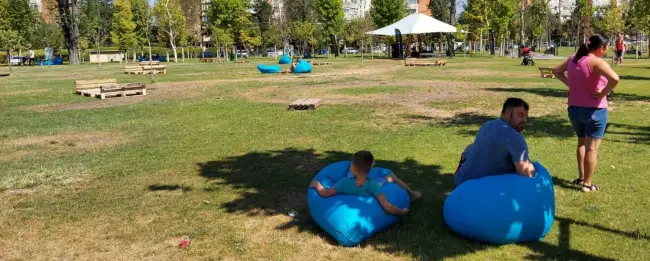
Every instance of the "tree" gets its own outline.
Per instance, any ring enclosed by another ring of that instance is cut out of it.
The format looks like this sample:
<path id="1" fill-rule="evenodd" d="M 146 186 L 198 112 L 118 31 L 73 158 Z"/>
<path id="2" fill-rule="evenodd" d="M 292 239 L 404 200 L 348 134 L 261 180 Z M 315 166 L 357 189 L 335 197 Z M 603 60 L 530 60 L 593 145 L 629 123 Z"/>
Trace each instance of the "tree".
<path id="1" fill-rule="evenodd" d="M 11 64 L 12 50 L 21 45 L 19 36 L 15 31 L 8 29 L 10 30 L 0 30 L 0 48 L 6 51 L 7 55 L 7 59 L 10 71 L 10 73 L 14 73 L 13 72 Z"/>
<path id="2" fill-rule="evenodd" d="M 272 21 L 273 9 L 269 2 L 265 0 L 255 0 L 252 7 L 253 11 L 254 11 L 253 20 L 258 24 L 261 34 L 265 34 L 270 29 L 272 25 Z"/>
<path id="3" fill-rule="evenodd" d="M 318 11 L 320 21 L 326 34 L 328 35 L 332 34 L 336 36 L 339 35 L 345 24 L 345 19 L 343 11 L 343 0 L 316 0 L 315 4 Z"/>
<path id="4" fill-rule="evenodd" d="M 301 22 L 293 22 L 292 26 L 292 30 L 293 36 L 297 41 L 301 43 L 302 48 L 301 49 L 303 52 L 307 48 L 310 43 L 312 46 L 315 41 L 316 33 L 316 28 L 317 30 L 316 24 L 309 22 Z"/>
<path id="5" fill-rule="evenodd" d="M 136 26 L 133 21 L 133 17 L 131 9 L 131 4 L 130 0 L 115 0 L 114 5 L 114 10 L 112 28 L 111 34 L 113 43 L 117 45 L 119 49 L 127 52 L 131 50 L 134 50 L 137 45 L 137 42 L 134 30 Z"/>
<path id="6" fill-rule="evenodd" d="M 383 27 L 391 24 L 395 22 L 404 17 L 407 13 L 407 8 L 405 0 L 373 0 L 370 13 L 374 23 L 378 27 Z"/>
<path id="7" fill-rule="evenodd" d="M 315 10 L 314 5 L 314 0 L 284 0 L 284 12 L 283 12 L 286 16 L 288 22 L 303 22 L 312 21 L 316 20 L 316 16 L 314 10 Z"/>
<path id="8" fill-rule="evenodd" d="M 470 39 L 475 40 L 479 40 L 481 50 L 483 50 L 483 36 L 485 31 L 489 29 L 491 20 L 488 14 L 488 8 L 489 4 L 488 0 L 468 0 L 466 3 L 464 12 L 461 16 L 461 19 L 466 21 L 469 27 L 470 35 Z"/>
<path id="9" fill-rule="evenodd" d="M 572 20 L 574 27 L 576 31 L 576 45 L 577 45 L 586 40 L 586 37 L 591 34 L 591 27 L 590 22 L 592 17 L 594 13 L 594 8 L 590 5 L 589 0 L 575 0 L 575 7 L 573 11 L 571 20 Z M 582 41 L 577 37 L 582 36 Z"/>
<path id="10" fill-rule="evenodd" d="M 514 20 L 514 16 L 519 2 L 518 0 L 501 0 L 499 1 L 495 1 L 489 2 L 488 8 L 488 14 L 489 18 L 492 22 L 490 27 L 494 30 L 495 35 L 495 39 L 500 39 L 501 51 L 501 55 L 504 55 L 505 39 L 509 31 Z"/>
<path id="11" fill-rule="evenodd" d="M 525 17 L 526 21 L 525 23 L 527 26 L 525 30 L 526 34 L 530 38 L 526 40 L 535 40 L 539 39 L 541 42 L 541 38 L 544 33 L 545 29 L 546 21 L 546 17 L 549 12 L 549 6 L 547 0 L 538 0 L 533 2 L 533 3 L 526 11 Z"/>
<path id="12" fill-rule="evenodd" d="M 187 40 L 186 33 L 186 20 L 180 8 L 180 6 L 177 0 L 159 0 L 154 7 L 154 12 L 159 30 L 159 40 L 162 42 L 169 42 L 169 46 L 172 48 L 174 56 L 174 62 L 178 63 L 177 45 L 182 44 Z"/>
<path id="13" fill-rule="evenodd" d="M 82 44 L 83 41 L 87 41 L 87 47 L 94 46 L 95 48 L 95 52 L 100 53 L 100 46 L 104 44 L 111 35 L 111 30 L 112 26 L 114 6 L 111 0 L 87 0 L 80 3 L 80 7 L 81 11 L 79 20 L 80 42 L 80 49 L 86 43 Z"/>
<path id="14" fill-rule="evenodd" d="M 646 36 L 650 34 L 650 0 L 635 0 L 630 3 L 630 8 L 629 12 L 630 22 L 638 32 L 643 32 Z M 650 58 L 650 40 L 648 43 L 648 58 Z"/>
<path id="15" fill-rule="evenodd" d="M 7 12 L 8 24 L 11 29 L 17 34 L 18 39 L 15 39 L 17 43 L 22 43 L 16 47 L 18 48 L 27 47 L 31 45 L 32 36 L 35 28 L 36 22 L 35 17 L 29 5 L 28 0 L 8 0 L 7 2 L 8 6 L 6 8 Z"/>
<path id="16" fill-rule="evenodd" d="M 66 44 L 68 51 L 69 60 L 70 64 L 79 64 L 80 62 L 78 50 L 79 30 L 79 25 L 78 0 L 58 0 L 57 5 L 59 12 L 59 16 L 60 18 L 59 23 L 62 27 Z"/>
<path id="17" fill-rule="evenodd" d="M 135 25 L 134 31 L 135 35 L 136 43 L 138 47 L 143 48 L 148 45 L 148 33 L 151 21 L 150 11 L 149 6 L 147 0 L 131 0 L 131 10 L 133 17 L 133 21 Z"/>

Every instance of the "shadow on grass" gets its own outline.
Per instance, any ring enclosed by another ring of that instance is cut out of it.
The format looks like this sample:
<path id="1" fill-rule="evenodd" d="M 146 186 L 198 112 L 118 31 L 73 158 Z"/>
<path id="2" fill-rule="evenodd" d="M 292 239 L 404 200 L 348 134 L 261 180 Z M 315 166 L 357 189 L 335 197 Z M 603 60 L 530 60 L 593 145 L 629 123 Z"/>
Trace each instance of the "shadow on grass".
<path id="1" fill-rule="evenodd" d="M 184 192 L 188 192 L 192 191 L 192 188 L 190 187 L 178 185 L 152 185 L 148 186 L 148 188 L 149 191 L 170 191 L 181 190 Z"/>
<path id="2" fill-rule="evenodd" d="M 523 92 L 535 94 L 541 96 L 545 97 L 568 98 L 568 89 L 540 88 L 487 88 L 488 91 L 499 92 L 503 92 L 518 93 Z M 610 98 L 610 101 L 645 101 L 650 100 L 650 97 L 632 94 L 628 94 L 615 91 L 612 98 Z M 647 80 L 650 80 L 648 77 Z"/>
<path id="3" fill-rule="evenodd" d="M 619 76 L 621 80 L 643 80 L 650 81 L 650 77 L 641 76 L 627 75 L 621 75 L 623 76 Z"/>
<path id="4" fill-rule="evenodd" d="M 286 215 L 293 210 L 299 214 L 294 220 L 277 226 L 278 230 L 296 229 L 301 232 L 324 238 L 331 244 L 336 245 L 335 241 L 323 231 L 311 220 L 306 203 L 306 191 L 311 180 L 320 169 L 332 163 L 343 160 L 348 160 L 351 155 L 345 152 L 333 151 L 318 154 L 314 150 L 288 148 L 283 150 L 252 152 L 244 155 L 230 157 L 222 160 L 199 163 L 200 175 L 210 181 L 205 191 L 214 191 L 225 185 L 244 190 L 238 198 L 221 205 L 227 212 L 257 216 Z M 361 244 L 386 253 L 403 253 L 419 260 L 440 260 L 450 257 L 458 257 L 484 250 L 498 247 L 479 243 L 458 236 L 449 230 L 444 223 L 442 209 L 446 196 L 454 187 L 452 174 L 440 174 L 440 166 L 423 164 L 408 158 L 401 161 L 378 160 L 376 165 L 393 170 L 398 176 L 414 188 L 423 192 L 423 197 L 411 207 L 411 212 L 403 220 L 388 230 L 375 235 Z M 570 257 L 581 260 L 609 260 L 580 251 L 570 249 L 568 243 L 562 248 L 543 242 L 524 244 L 536 253 L 531 259 L 547 260 L 562 257 Z M 570 236 L 559 233 L 568 242 Z"/>
<path id="5" fill-rule="evenodd" d="M 527 123 L 525 130 L 521 133 L 526 137 L 556 137 L 567 138 L 575 136 L 573 130 L 567 118 L 559 116 L 544 116 L 540 117 L 529 117 Z M 478 133 L 478 128 L 486 122 L 497 118 L 493 116 L 471 112 L 458 114 L 451 118 L 445 119 L 442 124 L 448 126 L 474 127 L 472 128 L 463 128 L 459 132 L 459 134 L 469 136 L 474 136 Z"/>
<path id="6" fill-rule="evenodd" d="M 646 144 L 650 143 L 650 126 L 640 126 L 634 125 L 613 123 L 609 123 L 608 126 L 605 139 L 614 141 L 615 142 L 625 142 L 639 144 Z M 607 134 L 622 135 L 626 136 L 626 140 L 612 139 L 608 138 Z"/>

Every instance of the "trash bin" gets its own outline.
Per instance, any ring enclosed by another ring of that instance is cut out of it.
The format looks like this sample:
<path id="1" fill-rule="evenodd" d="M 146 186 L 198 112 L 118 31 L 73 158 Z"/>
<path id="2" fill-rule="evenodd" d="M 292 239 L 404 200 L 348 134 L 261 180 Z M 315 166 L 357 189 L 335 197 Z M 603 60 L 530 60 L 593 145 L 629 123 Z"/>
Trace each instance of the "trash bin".
<path id="1" fill-rule="evenodd" d="M 229 54 L 229 59 L 230 61 L 234 61 L 235 59 L 235 53 L 229 53 L 228 56 Z"/>

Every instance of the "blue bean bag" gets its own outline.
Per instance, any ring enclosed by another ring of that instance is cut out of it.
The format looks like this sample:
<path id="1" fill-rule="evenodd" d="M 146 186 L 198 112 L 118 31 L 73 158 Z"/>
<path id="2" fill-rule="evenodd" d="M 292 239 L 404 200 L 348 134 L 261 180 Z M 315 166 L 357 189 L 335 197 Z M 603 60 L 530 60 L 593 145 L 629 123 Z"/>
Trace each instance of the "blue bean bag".
<path id="1" fill-rule="evenodd" d="M 279 64 L 291 64 L 291 58 L 287 55 L 286 54 L 282 56 L 279 61 Z"/>
<path id="2" fill-rule="evenodd" d="M 312 66 L 308 61 L 304 60 L 300 60 L 296 66 L 295 67 L 293 72 L 298 74 L 303 73 L 311 73 L 312 69 Z"/>
<path id="3" fill-rule="evenodd" d="M 310 187 L 307 196 L 309 210 L 313 220 L 324 230 L 338 241 L 342 246 L 355 246 L 376 233 L 387 229 L 394 225 L 401 217 L 386 213 L 374 196 L 361 196 L 340 194 L 326 198 L 321 197 L 315 189 Z M 394 183 L 385 183 L 384 177 L 393 172 L 387 169 L 375 167 L 369 173 L 368 178 L 377 180 L 383 184 L 382 191 L 390 203 L 399 208 L 408 208 L 410 204 L 410 198 L 407 192 Z M 323 169 L 314 177 L 313 181 L 320 181 L 325 188 L 329 188 L 347 176 L 351 164 L 348 160 L 329 165 Z"/>
<path id="4" fill-rule="evenodd" d="M 516 174 L 509 174 L 492 176 L 466 181 L 452 191 L 445 201 L 444 206 L 444 219 L 450 229 L 458 234 L 471 239 L 494 244 L 506 244 L 541 240 L 550 230 L 554 219 L 555 209 L 553 182 L 549 173 L 541 164 L 534 162 L 537 173 L 533 178 L 524 177 Z"/>
<path id="5" fill-rule="evenodd" d="M 277 65 L 268 65 L 258 64 L 257 67 L 260 72 L 264 74 L 276 73 L 280 73 L 281 71 L 281 67 Z"/>

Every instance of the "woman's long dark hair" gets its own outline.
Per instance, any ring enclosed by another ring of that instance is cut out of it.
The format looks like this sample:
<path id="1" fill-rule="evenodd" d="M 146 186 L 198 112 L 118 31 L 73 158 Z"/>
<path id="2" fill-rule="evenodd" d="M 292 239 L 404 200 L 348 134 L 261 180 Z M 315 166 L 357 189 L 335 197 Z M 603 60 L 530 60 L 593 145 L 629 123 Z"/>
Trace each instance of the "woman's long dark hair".
<path id="1" fill-rule="evenodd" d="M 594 34 L 596 35 L 592 35 L 588 40 L 587 43 L 581 45 L 574 57 L 573 62 L 576 63 L 583 57 L 589 54 L 591 50 L 595 50 L 602 47 L 602 46 L 606 46 L 610 43 L 608 38 L 604 36 L 599 34 Z"/>

